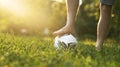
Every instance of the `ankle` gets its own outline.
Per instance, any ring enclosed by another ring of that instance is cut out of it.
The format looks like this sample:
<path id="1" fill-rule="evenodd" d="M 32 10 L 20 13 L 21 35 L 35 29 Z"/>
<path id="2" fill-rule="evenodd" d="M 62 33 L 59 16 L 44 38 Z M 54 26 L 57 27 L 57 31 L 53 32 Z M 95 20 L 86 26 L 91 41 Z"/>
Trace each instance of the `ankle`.
<path id="1" fill-rule="evenodd" d="M 72 29 L 75 29 L 75 25 L 73 24 L 67 24 L 64 26 Z"/>
<path id="2" fill-rule="evenodd" d="M 101 49 L 103 45 L 103 41 L 101 40 L 97 40 L 96 45 L 96 50 L 100 50 Z"/>
<path id="3" fill-rule="evenodd" d="M 75 22 L 67 22 L 66 26 L 68 26 L 75 27 Z"/>

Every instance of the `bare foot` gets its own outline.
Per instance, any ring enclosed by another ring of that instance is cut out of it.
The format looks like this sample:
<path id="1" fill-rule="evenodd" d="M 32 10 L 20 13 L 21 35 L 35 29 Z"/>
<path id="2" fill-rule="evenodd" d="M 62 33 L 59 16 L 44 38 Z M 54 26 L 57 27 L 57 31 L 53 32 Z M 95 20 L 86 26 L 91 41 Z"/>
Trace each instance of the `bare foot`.
<path id="1" fill-rule="evenodd" d="M 101 46 L 100 45 L 96 45 L 96 50 L 99 51 L 101 50 Z"/>
<path id="2" fill-rule="evenodd" d="M 61 36 L 65 34 L 71 34 L 75 36 L 76 36 L 75 27 L 71 26 L 64 26 L 64 27 L 58 30 L 53 33 L 54 35 Z"/>
<path id="3" fill-rule="evenodd" d="M 96 46 L 96 50 L 100 51 L 103 45 L 103 42 L 97 41 Z"/>

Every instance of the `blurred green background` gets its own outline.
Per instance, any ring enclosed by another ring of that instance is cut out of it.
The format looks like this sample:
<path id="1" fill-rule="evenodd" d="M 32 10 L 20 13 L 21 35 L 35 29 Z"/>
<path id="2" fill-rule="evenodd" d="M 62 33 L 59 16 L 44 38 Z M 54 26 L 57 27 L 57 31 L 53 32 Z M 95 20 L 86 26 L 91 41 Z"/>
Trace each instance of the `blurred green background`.
<path id="1" fill-rule="evenodd" d="M 7 33 L 13 33 L 17 35 L 31 35 L 48 36 L 52 36 L 52 32 L 60 28 L 65 25 L 66 19 L 66 7 L 65 0 L 30 0 L 0 0 L 0 32 Z M 76 29 L 79 36 L 80 37 L 87 37 L 96 38 L 96 32 L 97 22 L 99 18 L 99 0 L 83 0 L 83 4 L 81 5 L 80 10 L 77 17 L 76 22 Z M 111 28 L 110 32 L 108 36 L 111 37 L 120 38 L 120 26 L 119 28 L 120 22 L 120 4 L 119 6 L 120 1 L 118 0 L 116 1 L 113 7 L 111 23 Z"/>

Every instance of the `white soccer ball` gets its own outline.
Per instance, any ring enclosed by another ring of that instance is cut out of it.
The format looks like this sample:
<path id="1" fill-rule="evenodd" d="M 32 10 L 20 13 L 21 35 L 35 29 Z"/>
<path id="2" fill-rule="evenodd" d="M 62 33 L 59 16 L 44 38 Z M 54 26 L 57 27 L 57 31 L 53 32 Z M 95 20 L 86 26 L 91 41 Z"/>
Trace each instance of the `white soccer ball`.
<path id="1" fill-rule="evenodd" d="M 75 48 L 78 42 L 76 38 L 71 34 L 66 34 L 60 37 L 56 36 L 58 37 L 55 37 L 55 40 L 54 45 L 57 49 L 64 48 Z"/>

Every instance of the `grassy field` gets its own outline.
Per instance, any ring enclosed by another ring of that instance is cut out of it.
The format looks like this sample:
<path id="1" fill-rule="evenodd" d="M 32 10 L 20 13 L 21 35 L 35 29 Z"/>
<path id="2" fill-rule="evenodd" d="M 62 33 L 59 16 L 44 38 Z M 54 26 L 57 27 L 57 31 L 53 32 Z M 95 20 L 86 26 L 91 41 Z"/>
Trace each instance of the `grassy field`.
<path id="1" fill-rule="evenodd" d="M 53 39 L 47 38 L 42 38 L 34 36 L 35 37 L 29 36 L 17 36 L 6 34 L 0 34 L 0 67 L 120 67 L 120 44 L 113 40 L 107 40 L 104 45 L 103 50 L 99 51 L 96 51 L 95 48 L 95 41 L 93 41 L 89 39 L 79 41 L 79 43 L 77 49 L 67 50 L 63 50 L 57 51 L 53 46 Z"/>

